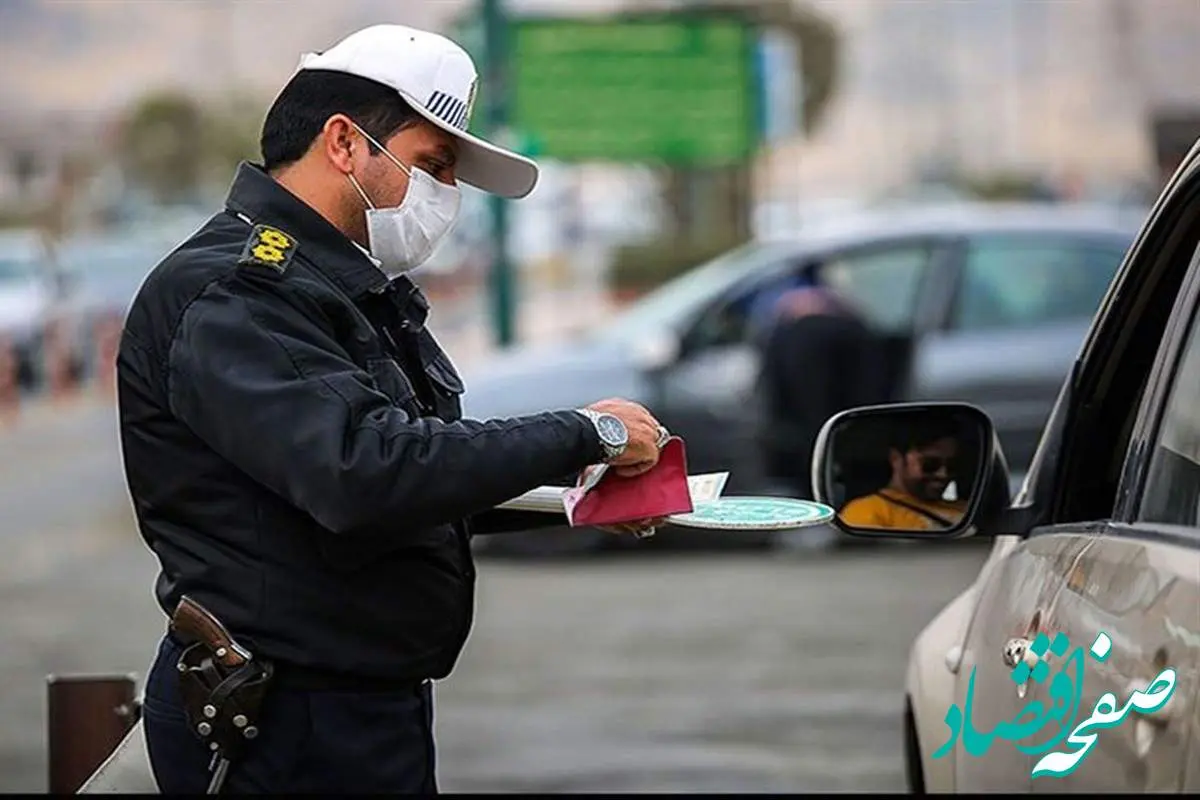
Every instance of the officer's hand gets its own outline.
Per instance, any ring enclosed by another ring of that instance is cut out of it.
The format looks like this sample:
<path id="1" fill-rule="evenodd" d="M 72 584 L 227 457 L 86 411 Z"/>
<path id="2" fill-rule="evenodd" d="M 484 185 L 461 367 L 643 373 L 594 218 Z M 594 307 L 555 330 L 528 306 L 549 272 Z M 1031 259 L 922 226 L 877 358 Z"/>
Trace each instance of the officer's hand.
<path id="1" fill-rule="evenodd" d="M 655 418 L 641 405 L 624 399 L 615 398 L 601 401 L 587 407 L 594 411 L 615 415 L 623 422 L 628 432 L 628 444 L 621 455 L 609 463 L 614 472 L 623 477 L 631 477 L 644 473 L 656 465 L 660 454 L 659 444 L 665 430 Z"/>

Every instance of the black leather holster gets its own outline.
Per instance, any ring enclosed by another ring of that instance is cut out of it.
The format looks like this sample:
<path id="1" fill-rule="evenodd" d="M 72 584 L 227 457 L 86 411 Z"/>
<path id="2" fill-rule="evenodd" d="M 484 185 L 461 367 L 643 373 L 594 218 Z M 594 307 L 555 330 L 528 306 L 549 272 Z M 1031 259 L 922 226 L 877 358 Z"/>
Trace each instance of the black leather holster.
<path id="1" fill-rule="evenodd" d="M 186 646 L 177 662 L 180 691 L 191 731 L 216 755 L 234 762 L 246 744 L 258 736 L 261 708 L 274 672 L 271 661 L 253 658 L 232 669 L 220 663 L 212 647 L 207 642 L 196 642 Z"/>

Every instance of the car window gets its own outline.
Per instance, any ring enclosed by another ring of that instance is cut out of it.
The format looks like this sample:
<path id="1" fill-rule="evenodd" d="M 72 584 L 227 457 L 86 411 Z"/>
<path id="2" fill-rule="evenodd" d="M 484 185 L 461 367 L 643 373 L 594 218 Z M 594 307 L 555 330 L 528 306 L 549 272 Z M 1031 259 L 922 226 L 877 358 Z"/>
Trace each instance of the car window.
<path id="1" fill-rule="evenodd" d="M 1089 242 L 1037 237 L 1004 236 L 975 239 L 968 246 L 952 322 L 957 330 L 988 330 L 1018 328 L 1070 320 L 1090 320 L 1094 315 L 1124 255 L 1124 249 Z"/>
<path id="2" fill-rule="evenodd" d="M 1189 339 L 1181 355 L 1153 448 L 1137 517 L 1141 521 L 1200 527 L 1200 328 L 1194 320 L 1189 335 Z"/>
<path id="3" fill-rule="evenodd" d="M 785 291 L 796 286 L 805 261 L 796 261 L 793 268 L 788 268 L 768 279 L 756 281 L 749 286 L 720 300 L 702 313 L 685 335 L 685 346 L 690 352 L 714 347 L 743 344 L 753 341 L 769 327 L 771 315 L 769 310 Z"/>
<path id="4" fill-rule="evenodd" d="M 768 272 L 787 259 L 797 250 L 796 246 L 783 243 L 751 243 L 730 251 L 673 279 L 641 298 L 611 319 L 596 335 L 634 342 L 661 329 L 676 329 L 730 288 L 760 272 Z"/>
<path id="5" fill-rule="evenodd" d="M 915 319 L 920 286 L 930 260 L 931 247 L 923 243 L 907 244 L 849 251 L 836 255 L 825 262 L 820 271 L 821 280 L 827 283 L 855 303 L 871 324 L 882 331 L 899 333 L 911 330 Z"/>
<path id="6" fill-rule="evenodd" d="M 816 265 L 802 259 L 792 260 L 792 267 L 725 300 L 707 311 L 688 334 L 687 341 L 690 350 L 746 342 L 763 335 L 771 317 L 767 309 L 787 290 L 801 284 L 808 284 L 814 265 L 820 282 L 827 284 L 855 303 L 870 323 L 879 329 L 891 332 L 902 332 L 911 329 L 915 315 L 920 283 L 930 258 L 930 247 L 923 243 L 905 243 L 844 251 L 822 260 Z"/>

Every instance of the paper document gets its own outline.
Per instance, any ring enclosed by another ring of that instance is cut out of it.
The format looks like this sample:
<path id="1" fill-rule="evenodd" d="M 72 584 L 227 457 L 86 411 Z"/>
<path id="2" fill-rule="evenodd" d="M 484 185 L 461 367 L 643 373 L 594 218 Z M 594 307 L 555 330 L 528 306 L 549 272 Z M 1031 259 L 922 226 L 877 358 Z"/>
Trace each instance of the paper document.
<path id="1" fill-rule="evenodd" d="M 500 504 L 498 508 L 504 509 L 566 514 L 563 495 L 572 487 L 550 486 L 542 486 Z M 689 491 L 693 504 L 709 502 L 722 496 L 723 490 L 729 476 L 728 471 L 688 476 Z M 605 469 L 595 469 L 588 477 L 587 486 L 594 486 L 604 473 Z"/>
<path id="2" fill-rule="evenodd" d="M 723 490 L 729 476 L 729 472 L 717 472 L 688 477 L 689 490 L 693 505 L 712 501 L 722 496 Z"/>
<path id="3" fill-rule="evenodd" d="M 549 513 L 566 513 L 562 497 L 569 487 L 553 486 L 542 486 L 501 504 L 497 507 L 503 509 L 544 512 Z"/>

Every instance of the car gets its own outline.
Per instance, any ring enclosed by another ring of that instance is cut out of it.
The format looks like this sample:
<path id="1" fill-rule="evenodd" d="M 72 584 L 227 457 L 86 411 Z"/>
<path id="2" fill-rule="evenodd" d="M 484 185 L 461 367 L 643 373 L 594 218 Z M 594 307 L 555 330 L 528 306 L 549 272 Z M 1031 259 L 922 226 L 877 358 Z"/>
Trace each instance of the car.
<path id="1" fill-rule="evenodd" d="M 77 347 L 78 336 L 68 307 L 71 295 L 69 282 L 55 268 L 52 244 L 34 230 L 16 230 L 0 234 L 0 337 L 14 349 L 19 385 L 26 389 L 36 388 L 45 376 L 45 347 L 47 327 L 52 320 L 60 320 L 67 325 L 66 335 L 71 346 L 72 370 L 78 373 L 80 357 Z"/>
<path id="2" fill-rule="evenodd" d="M 1027 462 L 1087 326 L 1143 215 L 1127 209 L 1049 204 L 956 203 L 867 209 L 828 217 L 788 238 L 755 241 L 688 272 L 653 291 L 584 337 L 502 353 L 465 375 L 464 411 L 475 418 L 516 415 L 556 407 L 576 407 L 606 396 L 624 396 L 642 403 L 686 441 L 690 472 L 730 471 L 726 493 L 795 494 L 762 466 L 755 388 L 759 362 L 747 318 L 754 297 L 790 282 L 802 271 L 813 270 L 848 294 L 896 347 L 897 399 L 955 399 L 977 403 L 992 413 L 1013 464 Z M 594 531 L 557 529 L 477 538 L 480 552 L 517 554 L 581 551 L 618 544 L 616 538 Z M 696 532 L 666 529 L 652 540 L 665 545 L 696 540 Z M 727 535 L 740 542 L 770 544 L 772 536 Z"/>
<path id="3" fill-rule="evenodd" d="M 845 535 L 881 540 L 993 537 L 993 547 L 974 582 L 942 610 L 916 638 L 909 653 L 903 708 L 903 747 L 911 792 L 1190 793 L 1200 790 L 1200 457 L 1200 147 L 1198 141 L 1150 209 L 1069 367 L 1019 492 L 1008 492 L 1010 472 L 997 418 L 973 403 L 908 402 L 842 411 L 824 424 L 811 470 L 815 496 L 840 510 L 833 523 Z M 911 430 L 914 417 L 953 418 L 967 448 L 956 455 L 955 490 L 963 516 L 942 530 L 850 526 L 841 516 L 842 503 L 852 494 L 843 484 L 863 459 L 880 455 L 879 430 Z"/>
<path id="4" fill-rule="evenodd" d="M 97 367 L 97 336 L 106 328 L 119 327 L 128 311 L 142 282 L 152 269 L 192 230 L 200 226 L 200 221 L 194 217 L 185 217 L 180 221 L 166 218 L 160 225 L 98 233 L 77 235 L 59 243 L 54 250 L 55 268 L 72 288 L 69 310 L 78 330 L 79 346 L 83 352 L 84 364 L 94 372 Z"/>

